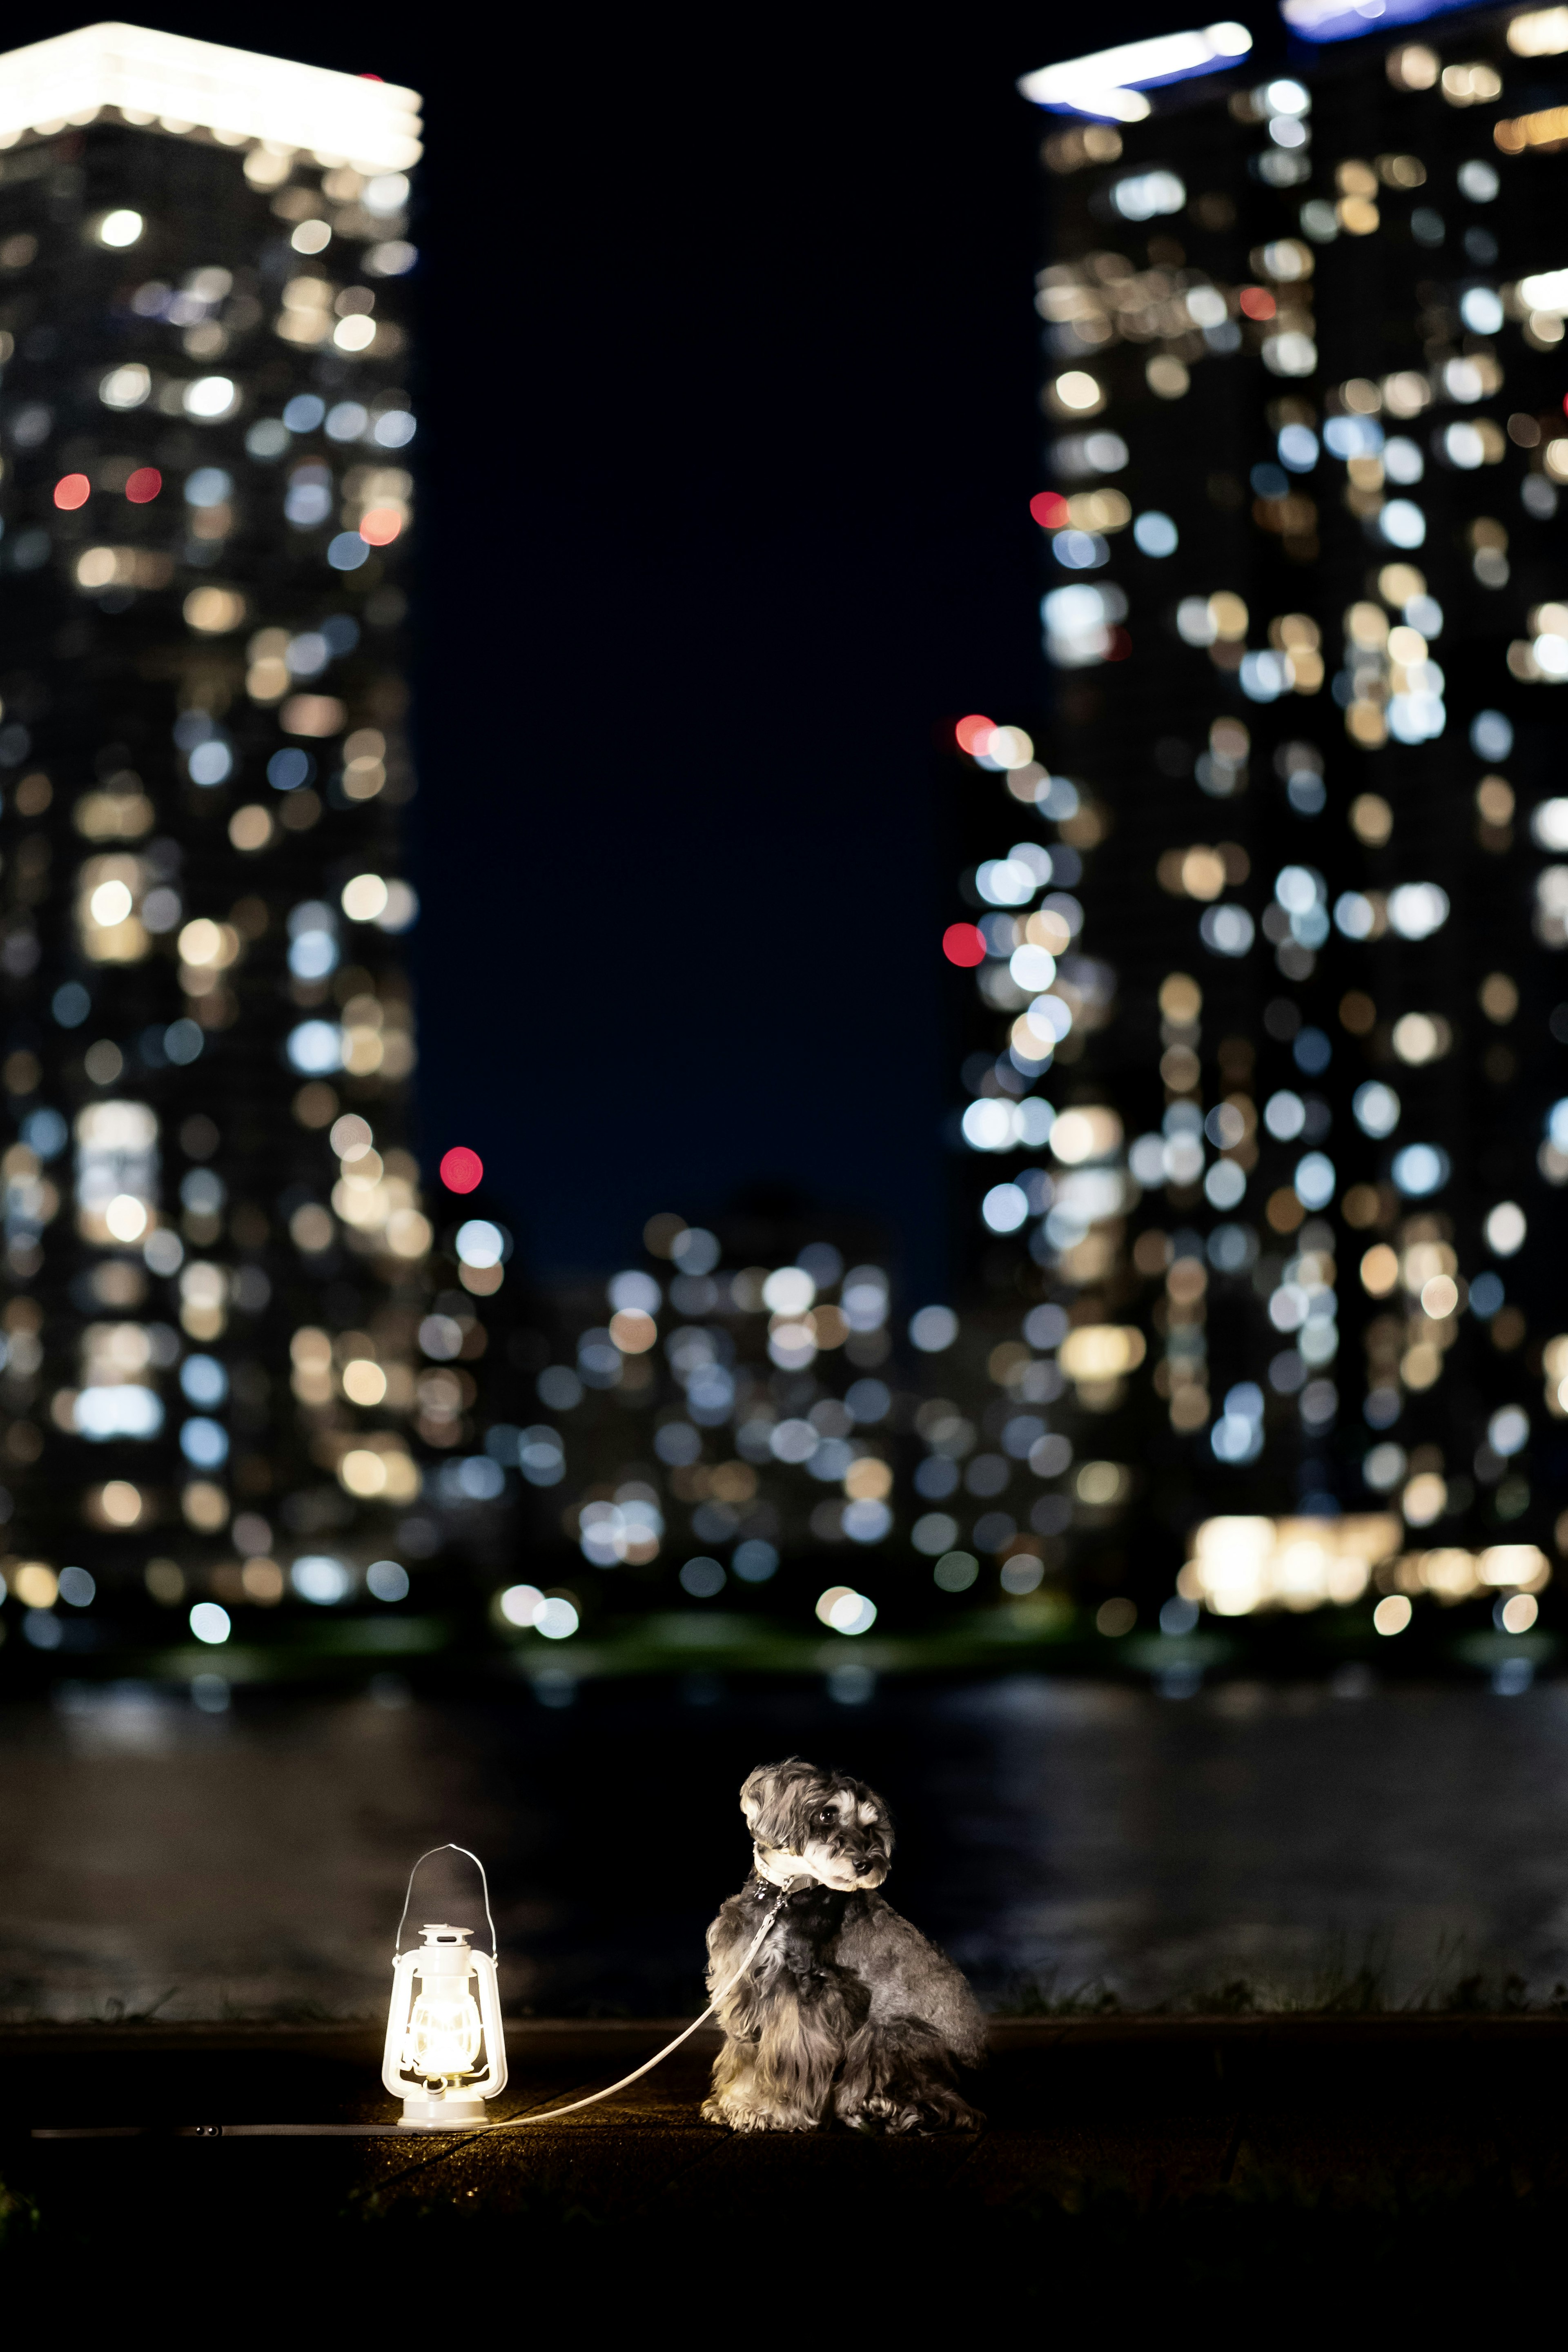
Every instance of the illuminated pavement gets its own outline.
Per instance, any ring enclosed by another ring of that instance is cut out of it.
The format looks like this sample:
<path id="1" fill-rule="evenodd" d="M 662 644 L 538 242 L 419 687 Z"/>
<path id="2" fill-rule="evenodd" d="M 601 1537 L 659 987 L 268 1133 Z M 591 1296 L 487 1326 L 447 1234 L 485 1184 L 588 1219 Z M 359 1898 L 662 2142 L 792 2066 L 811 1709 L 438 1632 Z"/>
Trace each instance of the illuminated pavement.
<path id="1" fill-rule="evenodd" d="M 1182 2267 L 1232 2278 L 1311 2249 L 1353 2264 L 1387 2254 L 1392 2231 L 1433 2231 L 1449 2216 L 1483 2225 L 1471 2254 L 1510 2263 L 1508 2233 L 1551 2219 L 1555 2244 L 1568 2196 L 1568 2158 L 1557 2124 L 1568 2082 L 1568 2018 L 1017 2022 L 996 2027 L 990 2066 L 975 2085 L 989 2118 L 980 2132 L 886 2143 L 843 2131 L 741 2139 L 700 2121 L 712 2035 L 602 2109 L 535 2129 L 467 2137 L 174 2136 L 181 2126 L 386 2123 L 395 2110 L 379 2090 L 377 2036 L 327 2028 L 9 2029 L 0 2038 L 9 2096 L 0 2168 L 14 2221 L 44 2267 L 88 2249 L 178 2245 L 184 2274 L 250 2259 L 261 2242 L 288 2250 L 287 2274 L 313 2250 L 346 2271 L 437 2253 L 529 2255 L 540 2294 L 565 2289 L 555 2265 L 573 2250 L 574 2291 L 615 2306 L 650 2282 L 667 2294 L 681 2278 L 755 2277 L 759 2246 L 797 2244 L 832 2215 L 851 2216 L 859 2242 L 879 2231 L 896 2258 L 883 2289 L 958 2294 L 979 2259 L 994 2291 L 1024 2297 L 1113 2253 L 1166 2275 L 1173 2231 Z M 514 2024 L 501 2116 L 584 2095 L 652 2053 L 664 2029 L 651 2022 Z"/>

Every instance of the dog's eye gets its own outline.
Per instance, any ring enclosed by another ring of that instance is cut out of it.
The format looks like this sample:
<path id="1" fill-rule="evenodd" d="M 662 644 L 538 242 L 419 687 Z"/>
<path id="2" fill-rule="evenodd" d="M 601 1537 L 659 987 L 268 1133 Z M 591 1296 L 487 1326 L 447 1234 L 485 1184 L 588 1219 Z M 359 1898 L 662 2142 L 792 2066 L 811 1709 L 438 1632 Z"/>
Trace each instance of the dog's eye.
<path id="1" fill-rule="evenodd" d="M 823 1807 L 819 1818 L 822 1822 L 831 1822 L 837 1820 L 837 1811 L 832 1805 Z"/>

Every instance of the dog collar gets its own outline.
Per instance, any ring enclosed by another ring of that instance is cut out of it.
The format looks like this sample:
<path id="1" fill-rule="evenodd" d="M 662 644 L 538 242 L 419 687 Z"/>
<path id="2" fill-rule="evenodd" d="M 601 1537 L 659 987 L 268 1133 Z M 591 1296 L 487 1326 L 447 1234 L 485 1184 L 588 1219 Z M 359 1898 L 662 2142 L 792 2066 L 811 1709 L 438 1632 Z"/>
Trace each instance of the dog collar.
<path id="1" fill-rule="evenodd" d="M 785 1849 L 763 1848 L 760 1842 L 753 1840 L 753 1866 L 757 1875 L 768 1885 L 789 1892 L 800 1882 L 810 1885 L 818 1883 L 799 1856 Z"/>

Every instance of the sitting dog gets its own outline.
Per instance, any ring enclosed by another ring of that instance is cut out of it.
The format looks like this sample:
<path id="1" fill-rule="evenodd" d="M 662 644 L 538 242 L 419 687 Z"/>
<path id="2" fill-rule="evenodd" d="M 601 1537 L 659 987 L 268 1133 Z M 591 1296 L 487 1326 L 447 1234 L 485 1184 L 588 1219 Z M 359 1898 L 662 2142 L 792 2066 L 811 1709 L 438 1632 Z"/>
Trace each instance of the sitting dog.
<path id="1" fill-rule="evenodd" d="M 753 1839 L 753 1870 L 742 1890 L 726 1902 L 707 1934 L 710 1994 L 733 1975 L 778 1889 L 791 1890 L 758 1955 L 717 2010 L 725 2032 L 703 2118 L 742 2131 L 816 2129 L 831 2113 L 851 2127 L 902 2133 L 942 2126 L 976 2127 L 983 2120 L 958 2092 L 956 2065 L 980 2066 L 985 2055 L 984 2022 L 967 1980 L 952 1964 L 875 1892 L 888 1874 L 894 1836 L 887 1807 L 866 1784 L 793 1758 L 752 1771 L 741 1790 L 741 1806 Z"/>

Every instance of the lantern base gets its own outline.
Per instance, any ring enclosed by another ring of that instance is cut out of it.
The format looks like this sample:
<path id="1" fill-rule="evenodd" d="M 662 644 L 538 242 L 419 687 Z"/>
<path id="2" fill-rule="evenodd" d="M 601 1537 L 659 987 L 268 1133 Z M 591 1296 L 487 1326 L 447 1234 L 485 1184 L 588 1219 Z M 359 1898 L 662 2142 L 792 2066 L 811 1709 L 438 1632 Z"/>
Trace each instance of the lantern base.
<path id="1" fill-rule="evenodd" d="M 469 2130 L 489 2121 L 484 2098 L 477 2096 L 422 2096 L 405 2095 L 398 2127 L 416 2131 Z"/>

